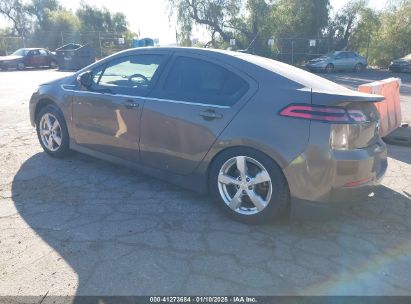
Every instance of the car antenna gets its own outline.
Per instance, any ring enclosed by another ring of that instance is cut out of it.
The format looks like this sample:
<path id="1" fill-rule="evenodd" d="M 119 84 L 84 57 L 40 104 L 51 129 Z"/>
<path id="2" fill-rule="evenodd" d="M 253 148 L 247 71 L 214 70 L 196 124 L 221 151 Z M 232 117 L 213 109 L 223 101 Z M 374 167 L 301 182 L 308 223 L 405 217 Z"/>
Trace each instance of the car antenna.
<path id="1" fill-rule="evenodd" d="M 250 53 L 249 50 L 254 44 L 258 36 L 258 33 L 257 33 L 253 40 L 251 42 L 246 49 L 242 50 L 238 50 L 238 52 L 246 53 Z"/>

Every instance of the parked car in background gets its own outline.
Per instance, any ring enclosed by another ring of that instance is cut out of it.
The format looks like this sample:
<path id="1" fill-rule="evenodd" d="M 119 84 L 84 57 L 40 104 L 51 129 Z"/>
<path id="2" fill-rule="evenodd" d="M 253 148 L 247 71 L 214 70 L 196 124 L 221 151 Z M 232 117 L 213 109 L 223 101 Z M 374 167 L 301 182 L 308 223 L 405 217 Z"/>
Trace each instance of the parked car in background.
<path id="1" fill-rule="evenodd" d="M 390 71 L 397 72 L 411 72 L 411 54 L 408 55 L 402 58 L 395 60 L 392 61 L 389 66 Z"/>
<path id="2" fill-rule="evenodd" d="M 367 59 L 354 52 L 348 51 L 336 51 L 328 54 L 324 56 L 311 60 L 304 66 L 312 72 L 325 72 L 330 73 L 336 71 L 353 71 L 358 72 L 362 71 L 368 66 Z"/>
<path id="3" fill-rule="evenodd" d="M 8 56 L 0 56 L 0 67 L 2 70 L 13 69 L 23 70 L 27 67 L 44 67 L 57 68 L 57 62 L 54 54 L 48 50 L 41 48 L 23 48 L 19 49 L 12 54 Z"/>
<path id="4" fill-rule="evenodd" d="M 289 65 L 269 59 L 244 53 L 192 48 L 140 48 L 120 52 L 91 65 L 72 75 L 40 86 L 32 96 L 30 103 L 31 124 L 36 127 L 39 141 L 45 152 L 54 157 L 62 157 L 71 149 L 142 170 L 152 175 L 202 193 L 208 192 L 227 214 L 237 220 L 256 223 L 273 219 L 288 213 L 291 202 L 299 199 L 318 202 L 345 201 L 359 192 L 368 193 L 369 187 L 377 184 L 387 169 L 387 150 L 378 133 L 379 117 L 374 103 L 383 100 L 382 96 L 366 94 L 350 90 L 325 79 Z"/>

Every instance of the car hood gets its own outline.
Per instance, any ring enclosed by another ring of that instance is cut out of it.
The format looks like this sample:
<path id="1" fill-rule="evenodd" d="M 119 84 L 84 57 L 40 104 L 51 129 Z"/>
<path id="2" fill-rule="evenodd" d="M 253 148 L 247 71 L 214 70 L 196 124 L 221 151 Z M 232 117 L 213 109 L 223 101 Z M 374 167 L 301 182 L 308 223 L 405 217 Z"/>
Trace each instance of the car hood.
<path id="1" fill-rule="evenodd" d="M 330 57 L 318 57 L 320 58 L 316 58 L 309 61 L 309 63 L 314 63 L 326 61 L 330 59 Z"/>
<path id="2" fill-rule="evenodd" d="M 23 58 L 23 56 L 14 55 L 11 55 L 7 56 L 0 56 L 0 61 L 9 61 L 18 60 Z"/>
<path id="3" fill-rule="evenodd" d="M 71 85 L 75 84 L 75 80 L 76 78 L 74 73 L 71 75 L 67 75 L 57 79 L 44 83 L 40 84 L 40 86 L 55 85 Z"/>
<path id="4" fill-rule="evenodd" d="M 393 63 L 398 64 L 411 64 L 411 60 L 403 58 L 400 59 L 394 60 L 393 59 Z"/>

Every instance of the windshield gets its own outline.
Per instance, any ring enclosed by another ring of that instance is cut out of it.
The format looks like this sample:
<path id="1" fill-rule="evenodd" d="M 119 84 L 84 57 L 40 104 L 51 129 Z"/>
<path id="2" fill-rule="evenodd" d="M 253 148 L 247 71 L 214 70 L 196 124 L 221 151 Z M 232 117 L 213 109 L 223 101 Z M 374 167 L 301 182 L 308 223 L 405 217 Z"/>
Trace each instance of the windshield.
<path id="1" fill-rule="evenodd" d="M 332 51 L 319 57 L 316 59 L 323 59 L 332 57 L 336 52 Z"/>
<path id="2" fill-rule="evenodd" d="M 12 55 L 21 56 L 26 56 L 28 52 L 28 50 L 24 49 L 19 49 L 12 54 Z"/>

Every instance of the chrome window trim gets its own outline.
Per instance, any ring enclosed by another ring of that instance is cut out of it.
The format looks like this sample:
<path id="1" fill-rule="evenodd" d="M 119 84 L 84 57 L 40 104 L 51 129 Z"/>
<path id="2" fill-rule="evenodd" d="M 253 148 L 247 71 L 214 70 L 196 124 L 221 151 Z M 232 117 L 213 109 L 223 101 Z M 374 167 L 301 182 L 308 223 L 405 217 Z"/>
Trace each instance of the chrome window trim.
<path id="1" fill-rule="evenodd" d="M 158 98 L 149 97 L 141 96 L 128 95 L 118 94 L 101 93 L 89 91 L 82 91 L 73 89 L 70 88 L 75 88 L 77 86 L 75 85 L 63 85 L 65 84 L 61 85 L 62 90 L 66 91 L 96 95 L 110 96 L 117 97 L 132 98 L 136 98 L 154 101 L 165 102 L 177 104 L 193 105 L 197 106 L 208 107 L 223 109 L 227 109 L 231 108 L 230 106 L 226 106 L 211 104 L 207 104 L 195 102 L 191 102 L 175 100 Z"/>

